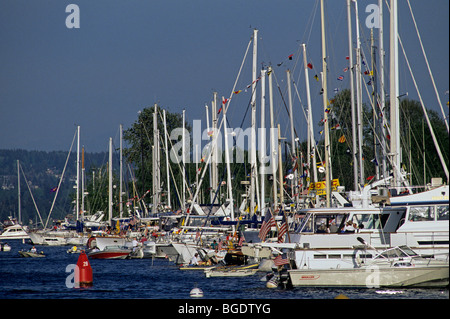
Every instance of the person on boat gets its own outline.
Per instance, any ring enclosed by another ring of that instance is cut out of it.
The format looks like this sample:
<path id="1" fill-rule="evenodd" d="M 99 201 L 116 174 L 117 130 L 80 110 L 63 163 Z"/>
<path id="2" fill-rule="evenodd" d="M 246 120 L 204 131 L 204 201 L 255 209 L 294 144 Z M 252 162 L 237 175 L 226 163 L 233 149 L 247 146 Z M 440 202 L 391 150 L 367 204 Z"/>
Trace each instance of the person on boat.
<path id="1" fill-rule="evenodd" d="M 210 249 L 217 250 L 218 246 L 218 245 L 216 241 L 217 240 L 214 240 L 210 247 L 212 248 Z"/>
<path id="2" fill-rule="evenodd" d="M 189 265 L 192 266 L 198 266 L 199 264 L 198 257 L 198 253 L 195 253 L 195 254 L 192 258 Z"/>
<path id="3" fill-rule="evenodd" d="M 37 253 L 37 251 L 34 245 L 30 250 L 31 253 Z"/>
<path id="4" fill-rule="evenodd" d="M 348 221 L 345 226 L 343 230 L 345 234 L 346 233 L 354 233 L 355 231 L 355 229 L 352 222 L 350 221 Z"/>
<path id="5" fill-rule="evenodd" d="M 335 219 L 332 219 L 330 223 L 330 225 L 328 229 L 329 229 L 329 233 L 337 233 L 338 231 L 338 227 L 337 227 Z"/>

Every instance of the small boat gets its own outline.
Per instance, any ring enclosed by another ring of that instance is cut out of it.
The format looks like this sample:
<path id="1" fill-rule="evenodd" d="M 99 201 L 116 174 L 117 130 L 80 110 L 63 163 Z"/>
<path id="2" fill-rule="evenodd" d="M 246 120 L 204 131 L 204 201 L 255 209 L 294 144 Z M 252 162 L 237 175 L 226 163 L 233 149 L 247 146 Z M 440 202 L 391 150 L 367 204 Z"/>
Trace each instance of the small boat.
<path id="1" fill-rule="evenodd" d="M 207 278 L 214 277 L 242 277 L 254 275 L 258 270 L 259 263 L 254 263 L 254 264 L 234 266 L 223 266 L 211 267 L 204 270 L 205 275 Z"/>
<path id="2" fill-rule="evenodd" d="M 289 276 L 292 286 L 297 287 L 355 287 L 368 288 L 391 287 L 447 287 L 449 284 L 449 264 L 448 260 L 427 259 L 421 257 L 407 246 L 398 246 L 386 250 L 376 255 L 371 261 L 356 268 L 324 269 L 298 269 L 288 270 Z"/>
<path id="3" fill-rule="evenodd" d="M 79 250 L 77 246 L 74 246 L 70 248 L 65 252 L 72 254 L 81 253 L 82 250 L 80 248 Z"/>
<path id="4" fill-rule="evenodd" d="M 23 251 L 19 251 L 19 254 L 23 257 L 29 258 L 27 257 L 35 258 L 40 258 L 45 257 L 45 255 L 42 251 L 38 253 L 39 252 Z"/>
<path id="5" fill-rule="evenodd" d="M 179 268 L 180 270 L 193 271 L 203 271 L 217 267 L 216 265 L 188 265 L 184 266 L 180 266 Z"/>
<path id="6" fill-rule="evenodd" d="M 6 243 L 0 242 L 0 251 L 7 252 L 11 251 L 11 246 L 10 246 Z"/>
<path id="7" fill-rule="evenodd" d="M 92 251 L 88 253 L 88 257 L 92 259 L 124 259 L 128 257 L 132 251 L 130 248 L 121 246 L 107 246 L 102 250 L 92 250 Z"/>

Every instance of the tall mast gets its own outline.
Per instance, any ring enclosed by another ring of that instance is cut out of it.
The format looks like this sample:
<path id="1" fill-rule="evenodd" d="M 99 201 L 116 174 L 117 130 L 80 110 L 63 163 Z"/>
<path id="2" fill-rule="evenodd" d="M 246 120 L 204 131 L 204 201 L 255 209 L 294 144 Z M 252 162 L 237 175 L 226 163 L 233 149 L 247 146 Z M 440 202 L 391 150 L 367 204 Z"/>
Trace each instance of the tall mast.
<path id="1" fill-rule="evenodd" d="M 153 124 L 153 154 L 152 158 L 153 162 L 152 166 L 153 168 L 152 172 L 153 182 L 152 180 L 153 187 L 152 192 L 153 190 L 153 202 L 152 213 L 155 214 L 157 213 L 157 210 L 160 203 L 160 173 L 159 166 L 160 162 L 159 155 L 160 157 L 159 140 L 159 133 L 157 123 L 158 105 L 156 104 L 154 105 Z M 183 141 L 184 143 L 184 138 Z"/>
<path id="2" fill-rule="evenodd" d="M 77 126 L 77 171 L 76 190 L 76 220 L 80 219 L 79 218 L 80 204 L 79 200 L 80 194 L 80 126 Z"/>
<path id="3" fill-rule="evenodd" d="M 329 128 L 327 106 L 328 108 L 327 82 L 327 60 L 326 47 L 325 28 L 324 5 L 323 0 L 321 0 L 321 20 L 322 42 L 322 77 L 323 99 L 324 114 L 325 148 L 325 158 L 326 180 L 326 207 L 331 207 L 331 182 L 330 153 Z"/>
<path id="4" fill-rule="evenodd" d="M 289 109 L 290 115 L 290 122 L 291 144 L 291 153 L 293 158 L 296 158 L 296 153 L 294 127 L 293 112 L 293 108 L 291 86 L 291 77 L 289 68 L 286 72 L 287 76 L 288 94 Z M 295 195 L 295 201 L 297 205 L 298 203 L 298 190 L 297 192 L 296 188 L 298 185 L 297 170 L 293 171 L 294 176 L 291 191 L 291 195 L 293 199 Z"/>
<path id="5" fill-rule="evenodd" d="M 263 69 L 261 72 L 261 124 L 259 137 L 260 141 L 260 169 L 261 173 L 260 176 L 261 181 L 260 185 L 261 189 L 261 204 L 260 211 L 263 213 L 265 209 L 265 171 L 262 169 L 266 162 L 266 140 L 265 117 L 265 77 L 267 71 Z"/>
<path id="6" fill-rule="evenodd" d="M 379 64 L 380 70 L 379 74 L 380 100 L 380 108 L 382 116 L 381 123 L 382 138 L 381 139 L 382 157 L 382 162 L 381 166 L 383 179 L 387 177 L 387 168 L 386 155 L 387 151 L 386 140 L 386 127 L 385 100 L 386 96 L 385 91 L 385 79 L 384 74 L 385 62 L 384 40 L 383 7 L 383 0 L 379 0 L 379 11 L 380 15 L 379 19 L 380 23 L 379 32 Z"/>
<path id="7" fill-rule="evenodd" d="M 182 211 L 184 214 L 185 210 L 185 203 L 186 205 L 185 198 L 186 187 L 185 178 L 185 162 L 186 164 L 185 155 L 185 111 L 183 108 L 182 117 L 182 166 Z"/>
<path id="8" fill-rule="evenodd" d="M 122 219 L 123 211 L 123 126 L 121 123 L 119 127 L 120 133 L 120 165 L 119 170 L 120 168 L 119 175 L 119 209 L 120 215 L 119 215 Z"/>
<path id="9" fill-rule="evenodd" d="M 21 219 L 21 192 L 20 185 L 21 187 L 20 178 L 20 163 L 18 159 L 17 162 L 17 167 L 18 185 L 18 221 L 20 225 L 22 224 Z"/>
<path id="10" fill-rule="evenodd" d="M 269 89 L 269 102 L 270 124 L 270 148 L 272 173 L 273 185 L 273 194 L 274 208 L 278 207 L 277 191 L 276 176 L 277 165 L 274 164 L 277 163 L 276 152 L 277 154 L 276 148 L 277 142 L 275 138 L 274 114 L 273 111 L 273 101 L 272 70 L 271 66 L 268 67 Z"/>
<path id="11" fill-rule="evenodd" d="M 225 157 L 227 172 L 227 185 L 229 202 L 230 212 L 230 216 L 231 220 L 234 220 L 234 206 L 232 190 L 231 179 L 231 173 L 230 162 L 228 136 L 227 128 L 226 107 L 223 107 L 223 123 L 224 127 L 225 147 Z M 222 97 L 223 105 L 225 104 L 224 101 L 224 97 Z"/>
<path id="12" fill-rule="evenodd" d="M 277 125 L 278 131 L 278 166 L 280 189 L 280 205 L 283 209 L 284 199 L 284 194 L 283 175 L 282 160 L 282 156 L 281 141 L 286 138 L 281 138 L 281 131 L 280 124 Z M 274 207 L 274 211 L 275 210 L 279 207 Z"/>
<path id="13" fill-rule="evenodd" d="M 390 0 L 390 6 L 391 10 L 390 19 L 390 129 L 391 133 L 390 144 L 390 151 L 392 156 L 392 160 L 394 176 L 394 187 L 399 187 L 402 179 L 400 170 L 401 156 L 401 151 L 399 131 L 399 99 L 398 101 L 399 92 L 398 57 L 398 23 L 397 0 Z"/>
<path id="14" fill-rule="evenodd" d="M 254 28 L 253 33 L 253 53 L 252 76 L 252 85 L 251 108 L 251 143 L 250 147 L 251 163 L 251 180 L 250 191 L 251 189 L 250 198 L 250 211 L 252 215 L 255 210 L 255 199 L 256 177 L 257 172 L 256 169 L 256 88 L 257 66 L 257 38 L 258 30 Z"/>
<path id="15" fill-rule="evenodd" d="M 348 30 L 348 35 L 349 57 L 349 67 L 351 100 L 351 107 L 352 129 L 352 143 L 353 169 L 354 191 L 358 191 L 358 170 L 357 147 L 357 124 L 356 119 L 355 100 L 354 77 L 353 53 L 352 32 L 351 4 L 352 0 L 347 0 L 347 8 Z"/>
<path id="16" fill-rule="evenodd" d="M 365 182 L 364 173 L 363 151 L 362 147 L 363 143 L 363 128 L 362 115 L 363 111 L 362 106 L 362 87 L 361 54 L 361 49 L 360 45 L 361 43 L 359 27 L 359 21 L 358 4 L 355 0 L 356 34 L 357 39 L 356 56 L 356 67 L 355 71 L 356 75 L 356 86 L 357 108 L 357 122 L 358 130 L 357 128 L 358 138 L 358 151 L 359 173 L 360 178 L 359 183 L 363 186 Z"/>
<path id="17" fill-rule="evenodd" d="M 167 191 L 167 205 L 170 210 L 171 204 L 171 195 L 170 186 L 169 157 L 169 151 L 167 135 L 168 135 L 166 117 L 166 111 L 164 108 L 163 113 L 164 126 L 165 148 L 166 168 Z"/>
<path id="18" fill-rule="evenodd" d="M 113 188 L 112 161 L 112 154 L 113 144 L 112 139 L 110 136 L 109 143 L 109 159 L 108 164 L 109 162 L 108 169 L 108 179 L 109 183 L 108 192 L 108 209 L 109 213 L 108 217 L 109 225 L 112 226 L 112 217 L 113 201 L 112 192 Z"/>
<path id="19" fill-rule="evenodd" d="M 84 150 L 84 146 L 82 147 L 81 166 L 81 210 L 80 210 L 83 215 L 85 208 L 84 202 L 85 196 L 85 187 L 84 183 L 85 177 L 85 169 Z"/>
<path id="20" fill-rule="evenodd" d="M 308 112 L 308 154 L 307 158 L 308 168 L 308 176 L 310 183 L 312 178 L 311 173 L 311 169 L 313 172 L 313 179 L 314 183 L 318 182 L 317 172 L 316 155 L 316 148 L 314 135 L 312 111 L 311 100 L 309 82 L 307 62 L 306 49 L 306 44 L 302 44 L 303 48 L 303 54 L 305 74 L 305 81 L 307 98 Z M 311 163 L 311 154 L 313 154 L 312 161 L 312 166 Z M 312 152 L 311 148 L 314 148 L 314 152 Z"/>
<path id="21" fill-rule="evenodd" d="M 217 92 L 213 92 L 213 97 L 211 114 L 212 120 L 213 142 L 211 145 L 213 153 L 212 154 L 211 166 L 212 174 L 212 182 L 211 186 L 212 190 L 212 196 L 211 200 L 215 199 L 214 204 L 218 203 L 218 196 L 215 196 L 214 192 L 216 192 L 218 188 L 218 138 L 215 137 L 218 135 L 217 118 Z"/>
<path id="22" fill-rule="evenodd" d="M 214 193 L 212 185 L 213 184 L 212 171 L 212 166 L 211 162 L 213 161 L 209 161 L 208 168 L 209 166 L 209 170 L 210 188 L 210 203 L 213 203 L 214 197 Z M 206 122 L 207 130 L 210 141 L 212 140 L 211 135 L 210 137 L 209 133 L 211 130 L 210 124 L 209 121 L 209 109 L 207 104 L 205 104 L 206 118 Z M 209 146 L 212 147 L 212 142 L 210 142 Z"/>

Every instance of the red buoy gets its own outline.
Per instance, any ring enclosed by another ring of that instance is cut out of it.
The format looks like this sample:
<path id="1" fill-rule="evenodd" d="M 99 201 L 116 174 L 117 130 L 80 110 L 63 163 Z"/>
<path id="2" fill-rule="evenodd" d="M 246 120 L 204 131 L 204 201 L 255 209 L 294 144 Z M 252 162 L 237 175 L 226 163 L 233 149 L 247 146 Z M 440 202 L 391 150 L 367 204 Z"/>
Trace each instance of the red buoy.
<path id="1" fill-rule="evenodd" d="M 79 257 L 77 262 L 77 266 L 75 270 L 75 287 L 89 287 L 93 285 L 93 272 L 87 256 L 84 251 L 82 251 Z"/>

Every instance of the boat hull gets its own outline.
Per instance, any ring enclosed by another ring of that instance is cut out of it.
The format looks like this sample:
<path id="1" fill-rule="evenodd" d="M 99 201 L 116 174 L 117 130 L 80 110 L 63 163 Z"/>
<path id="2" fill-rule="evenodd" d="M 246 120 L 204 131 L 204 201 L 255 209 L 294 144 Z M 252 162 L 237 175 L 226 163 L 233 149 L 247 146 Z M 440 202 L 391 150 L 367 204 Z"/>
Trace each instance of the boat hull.
<path id="1" fill-rule="evenodd" d="M 352 269 L 331 269 L 311 270 L 303 269 L 289 270 L 289 274 L 291 282 L 294 287 L 353 287 L 368 288 L 391 287 L 446 287 L 449 283 L 449 267 L 448 266 L 426 267 L 418 267 L 406 268 L 396 267 L 388 268 L 368 267 Z"/>
<path id="2" fill-rule="evenodd" d="M 109 250 L 105 251 L 102 251 L 92 252 L 87 255 L 91 259 L 125 259 L 129 256 L 130 252 L 129 250 Z"/>
<path id="3" fill-rule="evenodd" d="M 27 257 L 36 258 L 41 258 L 46 256 L 43 254 L 29 252 L 23 251 L 19 251 L 19 254 L 23 257 L 29 258 Z"/>

